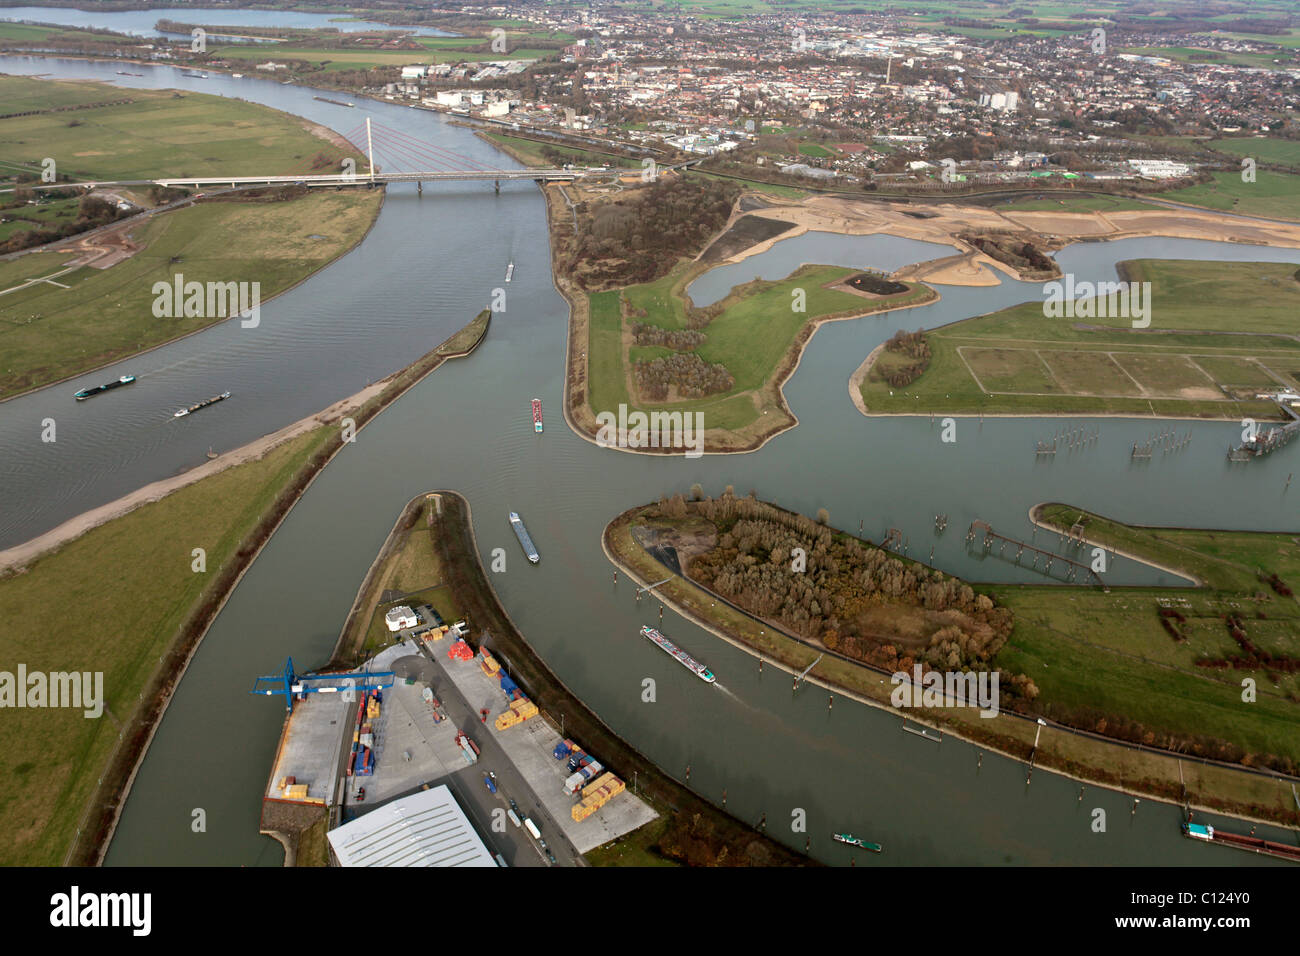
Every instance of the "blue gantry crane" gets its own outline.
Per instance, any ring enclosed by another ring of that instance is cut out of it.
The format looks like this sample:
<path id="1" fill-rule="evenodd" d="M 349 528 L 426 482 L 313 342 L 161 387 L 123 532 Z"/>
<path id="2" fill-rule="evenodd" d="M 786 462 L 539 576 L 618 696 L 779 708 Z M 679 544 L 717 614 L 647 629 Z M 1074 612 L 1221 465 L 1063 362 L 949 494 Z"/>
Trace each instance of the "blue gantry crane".
<path id="1" fill-rule="evenodd" d="M 378 688 L 383 689 L 393 686 L 395 679 L 394 671 L 372 672 L 367 671 L 324 675 L 311 674 L 299 675 L 295 673 L 292 658 L 288 658 L 282 673 L 258 677 L 250 693 L 271 696 L 279 694 L 284 695 L 287 709 L 291 710 L 294 697 L 302 699 L 309 693 L 335 693 L 354 694 Z"/>

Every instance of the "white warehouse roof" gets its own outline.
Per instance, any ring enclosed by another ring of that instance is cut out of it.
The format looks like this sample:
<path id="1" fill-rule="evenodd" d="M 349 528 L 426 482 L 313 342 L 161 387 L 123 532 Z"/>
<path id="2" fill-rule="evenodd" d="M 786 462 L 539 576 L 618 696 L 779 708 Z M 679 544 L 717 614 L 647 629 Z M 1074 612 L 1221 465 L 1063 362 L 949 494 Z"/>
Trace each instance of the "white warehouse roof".
<path id="1" fill-rule="evenodd" d="M 446 785 L 440 785 L 384 805 L 329 832 L 327 836 L 340 865 L 345 867 L 372 866 L 491 867 L 497 864 Z"/>

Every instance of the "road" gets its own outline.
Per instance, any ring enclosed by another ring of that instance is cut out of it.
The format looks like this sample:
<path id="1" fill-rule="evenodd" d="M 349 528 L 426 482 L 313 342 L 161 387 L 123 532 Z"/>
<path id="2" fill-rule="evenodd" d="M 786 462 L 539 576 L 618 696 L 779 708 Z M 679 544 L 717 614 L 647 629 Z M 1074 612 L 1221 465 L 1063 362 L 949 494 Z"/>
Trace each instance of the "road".
<path id="1" fill-rule="evenodd" d="M 400 682 L 409 676 L 430 686 L 452 724 L 466 733 L 480 748 L 480 758 L 474 765 L 431 768 L 429 782 L 446 783 L 492 853 L 500 853 L 511 866 L 551 866 L 540 846 L 525 829 L 512 825 L 505 816 L 513 797 L 523 814 L 534 821 L 560 866 L 586 866 L 586 862 L 542 804 L 534 790 L 504 752 L 491 729 L 484 725 L 424 642 L 416 641 L 419 653 L 399 658 L 390 666 Z M 344 775 L 352 736 L 345 730 L 340 743 L 338 774 Z M 346 779 L 341 791 L 345 811 L 359 781 Z M 497 794 L 490 793 L 483 780 L 489 772 L 496 775 Z M 422 789 L 417 787 L 396 796 L 405 796 Z M 371 808 L 353 804 L 357 811 Z"/>

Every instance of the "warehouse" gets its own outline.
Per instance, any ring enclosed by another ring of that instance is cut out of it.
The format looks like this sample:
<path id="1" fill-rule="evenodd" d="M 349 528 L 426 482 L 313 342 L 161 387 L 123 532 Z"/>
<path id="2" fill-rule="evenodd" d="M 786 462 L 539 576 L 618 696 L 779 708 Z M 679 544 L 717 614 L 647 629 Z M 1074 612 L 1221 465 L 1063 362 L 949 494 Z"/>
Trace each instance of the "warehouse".
<path id="1" fill-rule="evenodd" d="M 489 867 L 498 866 L 446 785 L 440 785 L 386 804 L 329 832 L 327 836 L 335 859 L 343 867 L 372 866 Z"/>

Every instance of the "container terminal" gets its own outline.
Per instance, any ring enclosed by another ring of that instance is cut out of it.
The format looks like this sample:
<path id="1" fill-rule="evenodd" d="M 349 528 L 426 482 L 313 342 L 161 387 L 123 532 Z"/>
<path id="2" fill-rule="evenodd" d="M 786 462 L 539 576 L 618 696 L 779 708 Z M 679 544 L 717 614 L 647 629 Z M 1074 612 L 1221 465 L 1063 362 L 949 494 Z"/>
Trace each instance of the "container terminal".
<path id="1" fill-rule="evenodd" d="M 624 782 L 573 741 L 564 738 L 487 647 L 477 654 L 463 639 L 464 624 L 440 625 L 410 637 L 411 628 L 354 673 L 298 676 L 289 660 L 283 673 L 257 679 L 253 693 L 283 696 L 289 708 L 263 799 L 262 831 L 274 835 L 279 821 L 328 815 L 332 865 L 485 865 L 485 859 L 502 866 L 586 865 L 581 855 L 652 821 L 657 813 Z M 465 852 L 444 855 L 438 846 L 454 843 Z"/>

